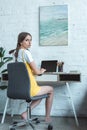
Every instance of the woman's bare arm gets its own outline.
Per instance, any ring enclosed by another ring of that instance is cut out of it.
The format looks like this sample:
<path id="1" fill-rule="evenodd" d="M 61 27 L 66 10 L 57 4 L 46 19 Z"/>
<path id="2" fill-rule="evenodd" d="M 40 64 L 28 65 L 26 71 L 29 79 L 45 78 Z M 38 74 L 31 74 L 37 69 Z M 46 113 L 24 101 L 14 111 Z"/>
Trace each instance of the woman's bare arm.
<path id="1" fill-rule="evenodd" d="M 34 74 L 37 75 L 43 74 L 46 70 L 47 69 L 41 68 L 42 69 L 37 68 L 37 67 L 34 61 L 30 63 L 30 66 L 33 71 Z"/>

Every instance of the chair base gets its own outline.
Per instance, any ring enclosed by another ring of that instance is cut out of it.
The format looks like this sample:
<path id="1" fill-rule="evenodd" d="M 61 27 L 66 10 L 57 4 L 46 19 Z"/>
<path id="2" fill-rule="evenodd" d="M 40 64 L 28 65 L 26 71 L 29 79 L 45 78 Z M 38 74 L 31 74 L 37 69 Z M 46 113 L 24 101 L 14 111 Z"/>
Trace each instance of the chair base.
<path id="1" fill-rule="evenodd" d="M 26 126 L 25 125 L 27 126 L 30 125 L 33 130 L 36 130 L 35 125 L 34 127 L 33 123 L 36 124 L 40 123 L 39 119 L 38 118 L 34 118 L 32 119 L 22 120 L 18 121 L 20 120 L 14 122 L 13 124 L 9 126 L 9 130 L 17 130 L 15 129 L 22 126 Z M 50 123 L 49 122 L 47 129 L 49 130 L 53 130 L 53 125 Z"/>
<path id="2" fill-rule="evenodd" d="M 31 126 L 33 130 L 36 130 L 34 124 L 33 126 L 33 122 L 37 123 L 35 124 L 40 123 L 38 119 L 39 118 L 34 118 L 32 119 L 22 120 L 14 121 L 12 125 L 9 126 L 9 129 L 12 130 L 16 130 L 16 128 L 27 125 L 30 125 Z"/>

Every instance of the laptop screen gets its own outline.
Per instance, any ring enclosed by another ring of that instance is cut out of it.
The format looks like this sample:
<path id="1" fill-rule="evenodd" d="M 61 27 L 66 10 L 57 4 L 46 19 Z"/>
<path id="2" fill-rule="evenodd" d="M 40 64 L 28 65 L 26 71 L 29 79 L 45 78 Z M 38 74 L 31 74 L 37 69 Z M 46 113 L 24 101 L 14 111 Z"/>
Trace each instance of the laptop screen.
<path id="1" fill-rule="evenodd" d="M 41 68 L 45 68 L 46 70 L 46 72 L 56 72 L 57 68 L 57 60 L 45 60 L 41 62 Z"/>

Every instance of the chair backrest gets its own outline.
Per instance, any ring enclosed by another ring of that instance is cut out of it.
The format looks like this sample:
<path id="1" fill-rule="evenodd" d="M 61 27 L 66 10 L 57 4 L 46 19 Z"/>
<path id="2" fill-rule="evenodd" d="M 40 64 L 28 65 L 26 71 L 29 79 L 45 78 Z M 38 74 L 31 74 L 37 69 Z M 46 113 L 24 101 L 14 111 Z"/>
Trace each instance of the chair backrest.
<path id="1" fill-rule="evenodd" d="M 30 81 L 26 66 L 23 62 L 12 62 L 14 63 L 10 63 L 7 65 L 8 73 L 8 82 L 7 95 L 8 97 L 14 99 L 18 99 L 31 100 L 30 95 Z"/>

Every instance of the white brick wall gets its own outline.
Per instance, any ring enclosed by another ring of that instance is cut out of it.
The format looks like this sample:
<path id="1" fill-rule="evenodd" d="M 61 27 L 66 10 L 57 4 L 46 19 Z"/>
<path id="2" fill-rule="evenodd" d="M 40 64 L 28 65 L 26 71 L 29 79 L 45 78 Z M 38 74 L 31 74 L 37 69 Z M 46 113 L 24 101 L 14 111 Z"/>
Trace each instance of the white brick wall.
<path id="1" fill-rule="evenodd" d="M 73 0 L 74 1 L 66 0 L 60 0 L 62 1 L 54 0 L 36 0 L 38 1 L 32 0 L 4 0 L 0 0 L 0 46 L 2 45 L 6 48 L 7 52 L 7 56 L 9 50 L 15 48 L 16 46 L 17 36 L 19 32 L 23 31 L 27 31 L 31 33 L 33 37 L 33 42 L 31 50 L 33 54 L 33 56 L 38 66 L 40 65 L 40 61 L 43 59 L 56 59 L 64 61 L 64 71 L 77 70 L 81 71 L 81 83 L 78 83 L 72 84 L 71 89 L 72 91 L 76 109 L 79 115 L 87 115 L 87 100 L 86 102 L 87 96 L 87 57 L 86 51 L 87 49 L 87 15 L 87 1 L 85 0 L 81 0 L 77 1 Z M 39 6 L 41 6 L 62 5 L 60 4 L 68 4 L 68 10 L 69 22 L 68 20 L 69 26 L 69 40 L 68 38 L 69 43 L 68 46 L 58 46 L 40 47 L 39 44 Z M 54 89 L 55 93 L 53 107 L 52 111 L 52 115 L 67 115 L 69 109 L 71 111 L 71 107 L 68 102 L 68 98 L 64 99 L 66 98 L 59 96 L 59 93 L 63 93 L 65 96 L 67 93 L 65 86 L 60 87 L 56 86 Z M 36 114 L 43 114 L 40 108 L 40 111 Z M 0 107 L 1 105 L 1 97 L 0 99 Z M 34 112 L 35 114 L 37 110 L 36 108 Z M 71 114 L 73 113 L 70 111 L 70 115 Z M 37 106 L 40 107 L 41 109 L 41 106 Z"/>

